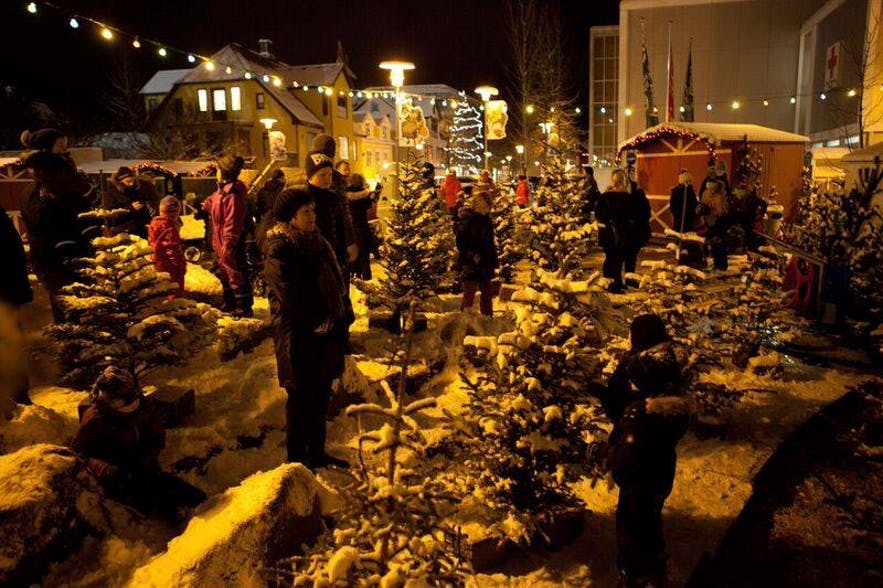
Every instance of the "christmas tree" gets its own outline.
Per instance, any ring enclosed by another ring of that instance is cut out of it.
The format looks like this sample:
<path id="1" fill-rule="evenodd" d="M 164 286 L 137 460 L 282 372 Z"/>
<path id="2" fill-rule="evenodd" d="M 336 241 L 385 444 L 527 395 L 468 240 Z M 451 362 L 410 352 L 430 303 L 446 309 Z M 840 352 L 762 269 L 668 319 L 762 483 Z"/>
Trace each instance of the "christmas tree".
<path id="1" fill-rule="evenodd" d="M 456 103 L 448 144 L 449 166 L 459 169 L 461 174 L 477 173 L 483 162 L 483 153 L 484 149 L 482 135 L 483 130 L 482 112 L 465 97 L 452 102 Z"/>
<path id="2" fill-rule="evenodd" d="M 401 164 L 401 192 L 398 199 L 391 203 L 392 215 L 385 228 L 384 242 L 381 247 L 382 259 L 381 263 L 386 273 L 376 282 L 359 282 L 366 291 L 371 305 L 383 305 L 392 311 L 397 320 L 413 300 L 422 301 L 435 296 L 439 287 L 450 267 L 455 248 L 449 217 L 433 188 L 427 185 L 422 175 L 422 162 L 412 156 L 409 161 Z"/>
<path id="3" fill-rule="evenodd" d="M 49 334 L 56 346 L 63 375 L 61 380 L 66 384 L 88 386 L 107 365 L 125 363 L 139 370 L 161 364 L 177 363 L 211 343 L 216 333 L 216 323 L 220 313 L 207 305 L 181 298 L 169 300 L 169 295 L 178 289 L 178 285 L 171 282 L 168 275 L 156 272 L 151 258 L 152 249 L 145 240 L 124 233 L 111 238 L 99 238 L 92 241 L 96 257 L 79 260 L 78 272 L 81 281 L 62 288 L 59 303 L 65 322 L 48 328 Z"/>
<path id="4" fill-rule="evenodd" d="M 567 173 L 563 158 L 557 153 L 548 159 L 545 174 L 536 195 L 537 208 L 529 209 L 522 222 L 530 228 L 529 248 L 533 259 L 541 268 L 551 271 L 562 271 L 572 277 L 578 277 L 585 273 L 581 263 L 590 252 L 594 241 L 592 237 L 597 231 L 594 225 L 586 223 L 583 212 L 585 193 L 589 184 L 583 176 L 576 177 Z"/>
<path id="5" fill-rule="evenodd" d="M 495 200 L 492 212 L 499 268 L 498 270 L 500 279 L 505 283 L 511 283 L 515 274 L 517 264 L 527 257 L 526 247 L 520 219 L 522 210 L 518 208 L 516 194 L 511 190 L 503 190 Z"/>

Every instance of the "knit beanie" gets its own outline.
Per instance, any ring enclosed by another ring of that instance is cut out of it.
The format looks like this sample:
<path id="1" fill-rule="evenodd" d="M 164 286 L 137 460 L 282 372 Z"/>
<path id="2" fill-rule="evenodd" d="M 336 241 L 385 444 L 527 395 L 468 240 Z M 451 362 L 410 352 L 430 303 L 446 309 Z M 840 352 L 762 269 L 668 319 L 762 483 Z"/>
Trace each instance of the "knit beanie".
<path id="1" fill-rule="evenodd" d="M 331 157 L 320 151 L 314 150 L 309 153 L 306 159 L 305 171 L 308 179 L 321 169 L 327 167 L 332 167 L 333 163 Z"/>
<path id="2" fill-rule="evenodd" d="M 333 159 L 336 152 L 336 143 L 334 138 L 327 134 L 321 134 L 314 138 L 311 147 L 311 151 L 319 152 L 324 154 L 328 157 Z"/>
<path id="3" fill-rule="evenodd" d="M 245 163 L 243 158 L 241 156 L 227 155 L 218 160 L 217 166 L 221 173 L 222 179 L 226 181 L 236 181 Z"/>
<path id="4" fill-rule="evenodd" d="M 57 129 L 51 128 L 44 128 L 33 132 L 25 130 L 21 135 L 20 140 L 25 148 L 34 150 L 47 151 L 51 150 L 57 140 L 66 135 Z"/>
<path id="5" fill-rule="evenodd" d="M 715 174 L 720 175 L 726 174 L 727 170 L 726 161 L 722 159 L 718 159 L 715 164 Z"/>
<path id="6" fill-rule="evenodd" d="M 134 171 L 129 167 L 125 166 L 121 166 L 117 171 L 114 176 L 116 180 L 120 180 L 127 177 L 134 177 L 135 175 Z"/>
<path id="7" fill-rule="evenodd" d="M 176 213 L 180 211 L 180 201 L 175 197 L 170 195 L 165 197 L 160 201 L 159 208 L 159 212 L 163 215 L 167 215 L 172 213 Z"/>
<path id="8" fill-rule="evenodd" d="M 96 380 L 93 386 L 92 393 L 93 397 L 97 398 L 104 394 L 110 399 L 124 400 L 127 404 L 131 402 L 140 395 L 140 390 L 135 373 L 131 369 L 115 366 L 107 366 Z"/>
<path id="9" fill-rule="evenodd" d="M 630 330 L 631 346 L 633 350 L 641 351 L 668 340 L 665 325 L 661 318 L 655 314 L 643 314 L 635 318 L 631 323 Z"/>
<path id="10" fill-rule="evenodd" d="M 279 221 L 287 223 L 295 216 L 300 208 L 307 204 L 314 202 L 313 198 L 308 191 L 302 188 L 290 188 L 283 191 L 277 198 L 274 204 L 273 211 L 274 217 Z"/>

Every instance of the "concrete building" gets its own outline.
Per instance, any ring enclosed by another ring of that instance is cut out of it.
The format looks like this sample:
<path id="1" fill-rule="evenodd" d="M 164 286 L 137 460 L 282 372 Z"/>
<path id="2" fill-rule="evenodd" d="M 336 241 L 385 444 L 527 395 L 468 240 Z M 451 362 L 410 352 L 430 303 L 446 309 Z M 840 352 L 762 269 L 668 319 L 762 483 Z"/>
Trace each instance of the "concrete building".
<path id="1" fill-rule="evenodd" d="M 603 167 L 613 165 L 618 141 L 617 127 L 618 123 L 619 61 L 619 26 L 599 26 L 590 28 L 589 54 L 590 73 L 589 146 L 591 165 Z"/>

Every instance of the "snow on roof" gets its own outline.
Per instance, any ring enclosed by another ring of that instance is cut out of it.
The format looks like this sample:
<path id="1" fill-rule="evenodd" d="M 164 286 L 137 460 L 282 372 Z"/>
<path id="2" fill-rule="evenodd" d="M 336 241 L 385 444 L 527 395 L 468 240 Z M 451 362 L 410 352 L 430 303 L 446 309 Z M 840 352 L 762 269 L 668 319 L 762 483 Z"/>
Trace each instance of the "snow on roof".
<path id="1" fill-rule="evenodd" d="M 877 143 L 867 147 L 853 151 L 847 155 L 843 156 L 841 160 L 843 162 L 873 162 L 875 157 L 880 157 L 883 161 L 883 143 Z"/>
<path id="2" fill-rule="evenodd" d="M 173 87 L 177 82 L 191 71 L 191 69 L 172 69 L 170 70 L 160 70 L 155 73 L 139 92 L 141 94 L 166 94 L 170 92 Z"/>
<path id="3" fill-rule="evenodd" d="M 712 143 L 716 145 L 726 141 L 741 141 L 745 139 L 756 142 L 803 143 L 809 142 L 809 137 L 754 124 L 685 122 L 669 122 L 660 124 L 642 131 L 619 144 L 620 150 L 640 136 L 650 132 L 666 128 L 670 128 L 689 131 L 698 134 Z"/>
<path id="4" fill-rule="evenodd" d="M 318 86 L 326 86 L 333 85 L 340 74 L 344 69 L 344 64 L 340 63 L 327 63 L 325 64 L 319 64 L 299 66 L 291 66 L 286 69 L 286 75 L 298 81 L 299 85 Z"/>
<path id="5" fill-rule="evenodd" d="M 140 159 L 107 159 L 109 160 L 86 162 L 78 166 L 78 167 L 88 174 L 109 173 L 115 172 L 118 168 L 123 166 L 130 167 L 150 163 L 157 164 L 170 169 L 180 174 L 191 174 L 203 169 L 212 162 L 206 161 L 160 161 Z"/>

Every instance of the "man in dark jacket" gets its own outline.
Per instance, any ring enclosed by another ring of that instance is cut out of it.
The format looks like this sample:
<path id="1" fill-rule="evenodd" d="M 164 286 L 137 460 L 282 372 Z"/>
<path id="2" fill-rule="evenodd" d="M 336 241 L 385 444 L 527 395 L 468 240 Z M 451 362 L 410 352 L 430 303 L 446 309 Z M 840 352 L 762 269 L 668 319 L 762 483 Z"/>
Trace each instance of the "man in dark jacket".
<path id="1" fill-rule="evenodd" d="M 698 202 L 695 192 L 692 185 L 692 179 L 690 175 L 687 171 L 683 170 L 679 175 L 677 185 L 671 189 L 670 196 L 670 203 L 669 207 L 674 220 L 673 230 L 682 233 L 692 231 L 695 221 L 695 213 Z"/>
<path id="2" fill-rule="evenodd" d="M 79 215 L 91 210 L 87 196 L 93 189 L 77 171 L 73 162 L 68 156 L 47 151 L 38 151 L 28 154 L 24 160 L 24 165 L 32 170 L 36 184 L 22 208 L 22 217 L 26 225 L 30 251 L 30 259 L 35 272 L 41 283 L 47 290 L 55 322 L 63 321 L 63 315 L 57 301 L 57 296 L 60 288 L 76 281 L 77 275 L 70 263 L 74 258 L 92 255 L 89 239 L 100 236 L 100 228 L 80 219 Z"/>
<path id="3" fill-rule="evenodd" d="M 344 277 L 348 280 L 346 268 L 347 264 L 355 260 L 358 254 L 354 229 L 352 219 L 348 210 L 346 193 L 347 189 L 347 181 L 345 176 L 337 170 L 333 170 L 330 190 L 337 194 L 342 212 L 340 213 L 338 235 L 346 255 L 340 260 L 344 271 Z M 320 134 L 314 139 L 311 147 L 312 151 L 322 153 L 333 162 L 336 154 L 336 141 L 330 135 Z M 332 244 L 337 252 L 338 247 L 333 241 Z"/>
<path id="4" fill-rule="evenodd" d="M 286 389 L 287 457 L 289 462 L 300 462 L 312 468 L 348 464 L 325 454 L 326 427 L 325 420 L 333 381 L 343 374 L 346 329 L 353 320 L 352 310 L 344 294 L 345 285 L 332 247 L 319 231 L 316 205 L 309 191 L 297 188 L 284 190 L 275 203 L 274 214 L 278 222 L 267 232 L 264 274 L 267 283 L 279 383 Z"/>
<path id="5" fill-rule="evenodd" d="M 689 405 L 683 394 L 684 383 L 677 354 L 668 339 L 664 323 L 657 315 L 647 314 L 636 317 L 630 327 L 631 349 L 621 360 L 606 386 L 597 385 L 589 392 L 598 397 L 607 416 L 615 424 L 608 441 L 607 464 L 620 491 L 616 514 L 617 564 L 625 580 L 621 585 L 631 587 L 666 586 L 666 556 L 661 514 L 664 503 L 672 488 L 676 466 L 676 445 L 686 431 L 689 417 Z"/>
<path id="6" fill-rule="evenodd" d="M 159 199 L 152 181 L 144 178 L 138 178 L 131 168 L 122 165 L 112 176 L 102 196 L 101 208 L 107 210 L 125 210 L 117 215 L 108 219 L 107 224 L 111 235 L 126 233 L 138 236 L 147 239 L 147 226 L 158 212 Z"/>
<path id="7" fill-rule="evenodd" d="M 128 505 L 148 516 L 156 514 L 172 522 L 178 522 L 185 517 L 188 509 L 194 507 L 206 498 L 204 493 L 176 476 L 162 471 L 157 458 L 165 445 L 165 423 L 162 415 L 151 399 L 142 395 L 135 374 L 129 369 L 112 366 L 105 369 L 95 382 L 92 393 L 94 404 L 84 412 L 71 448 L 84 459 L 87 470 L 97 478 L 110 498 Z"/>
<path id="8" fill-rule="evenodd" d="M 495 270 L 498 266 L 497 251 L 494 239 L 494 228 L 490 213 L 492 207 L 490 193 L 482 191 L 472 195 L 467 206 L 462 207 L 456 226 L 456 241 L 458 252 L 458 267 L 463 285 L 463 296 L 461 304 L 461 310 L 472 308 L 476 291 L 481 291 L 480 313 L 487 316 L 493 316 L 493 281 Z"/>
<path id="9" fill-rule="evenodd" d="M 585 169 L 586 179 L 588 184 L 584 195 L 582 210 L 582 214 L 585 222 L 590 222 L 594 213 L 601 194 L 598 184 L 594 176 L 594 168 L 588 165 Z"/>

